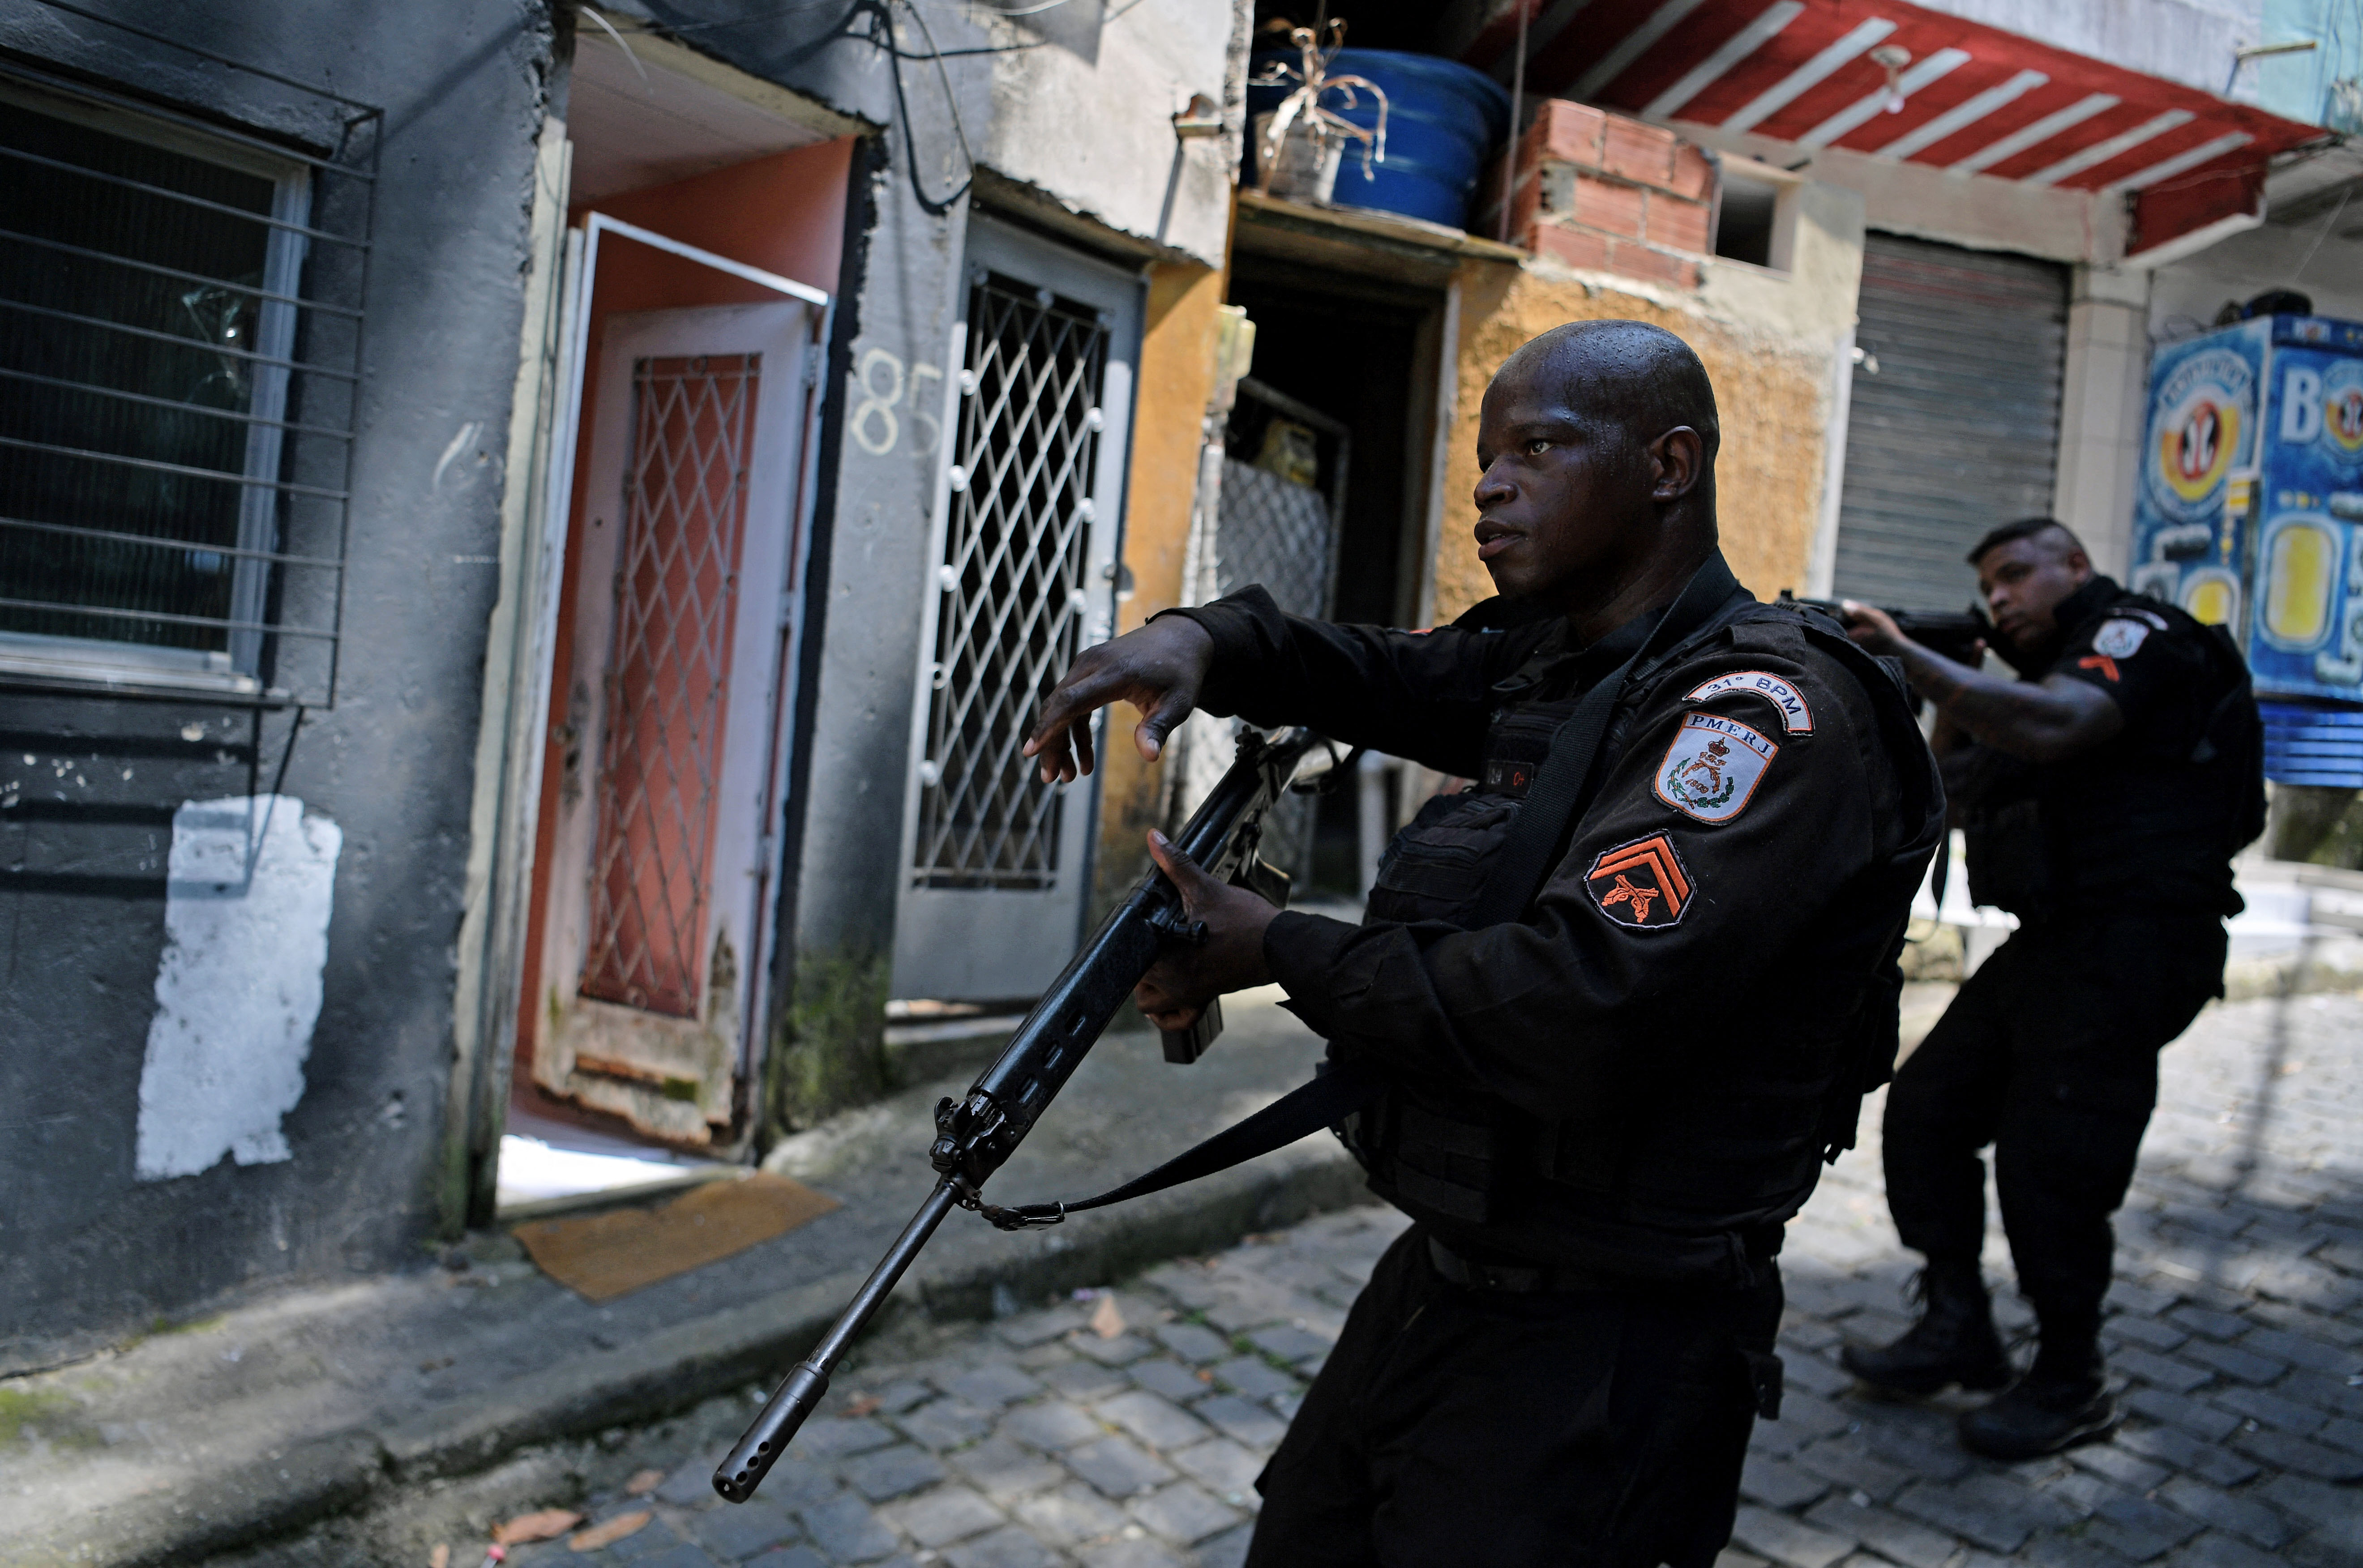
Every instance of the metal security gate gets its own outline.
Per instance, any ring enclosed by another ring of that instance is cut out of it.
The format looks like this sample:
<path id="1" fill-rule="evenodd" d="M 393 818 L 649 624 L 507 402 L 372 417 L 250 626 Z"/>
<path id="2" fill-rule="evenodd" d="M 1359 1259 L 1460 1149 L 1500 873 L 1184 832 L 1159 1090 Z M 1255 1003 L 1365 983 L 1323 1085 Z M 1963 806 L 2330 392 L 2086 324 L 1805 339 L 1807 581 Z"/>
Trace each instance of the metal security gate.
<path id="1" fill-rule="evenodd" d="M 821 315 L 805 301 L 685 308 L 608 315 L 582 420 L 583 475 L 579 529 L 567 569 L 573 604 L 550 725 L 559 775 L 546 856 L 535 867 L 544 896 L 538 995 L 520 1045 L 540 1087 L 677 1144 L 705 1145 L 726 1139 L 738 1113 L 760 997 L 782 742 L 780 723 L 804 527 L 803 494 Z"/>
<path id="2" fill-rule="evenodd" d="M 1193 540 L 1191 602 L 1205 602 L 1254 584 L 1262 586 L 1285 613 L 1326 620 L 1334 613 L 1351 440 L 1347 425 L 1252 378 L 1242 378 L 1229 419 L 1213 525 Z M 1184 814 L 1210 793 L 1235 756 L 1241 722 L 1193 713 L 1182 734 L 1179 807 Z M 1277 803 L 1265 827 L 1262 857 L 1299 879 L 1311 876 L 1316 807 L 1312 796 L 1292 796 Z"/>
<path id="3" fill-rule="evenodd" d="M 2068 295 L 2068 270 L 2053 263 L 1874 233 L 1867 237 L 1856 336 L 1861 357 L 1853 379 L 1834 581 L 1837 593 L 1899 607 L 1956 609 L 1974 596 L 1976 576 L 1961 558 L 1977 538 L 1997 523 L 2050 511 L 2055 486 Z"/>
<path id="4" fill-rule="evenodd" d="M 727 695 L 760 358 L 760 354 L 642 359 L 633 372 L 634 431 L 625 488 L 623 558 L 616 575 L 616 620 L 595 801 L 597 834 L 591 875 L 590 949 L 581 982 L 582 995 L 685 1019 L 699 1015 Z"/>
<path id="5" fill-rule="evenodd" d="M 957 999 L 1012 998 L 1036 993 L 1072 955 L 1089 882 L 1095 781 L 1046 787 L 1019 750 L 1041 699 L 1080 650 L 1110 635 L 1138 307 L 1137 280 L 981 219 L 972 222 L 950 461 L 944 477 L 916 708 L 893 981 L 894 995 Z"/>

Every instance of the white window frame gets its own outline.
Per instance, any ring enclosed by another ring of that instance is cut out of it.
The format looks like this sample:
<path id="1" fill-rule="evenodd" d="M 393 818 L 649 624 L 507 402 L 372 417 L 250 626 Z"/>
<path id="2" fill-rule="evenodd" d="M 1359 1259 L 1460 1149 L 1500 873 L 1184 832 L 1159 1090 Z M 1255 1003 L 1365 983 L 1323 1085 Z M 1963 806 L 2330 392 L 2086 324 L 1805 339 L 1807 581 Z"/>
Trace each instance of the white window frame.
<path id="1" fill-rule="evenodd" d="M 270 582 L 268 555 L 276 549 L 277 479 L 282 460 L 290 373 L 285 365 L 256 361 L 245 421 L 249 431 L 242 471 L 254 482 L 242 488 L 237 548 L 246 552 L 235 563 L 227 619 L 254 624 L 228 630 L 227 650 L 176 648 L 132 642 L 0 630 L 0 673 L 73 685 L 137 686 L 250 697 L 261 693 L 261 664 Z M 271 180 L 274 188 L 253 352 L 272 359 L 292 360 L 300 311 L 298 304 L 311 199 L 311 169 L 305 163 L 128 108 L 50 91 L 19 80 L 0 75 L 0 100 L 34 113 Z"/>

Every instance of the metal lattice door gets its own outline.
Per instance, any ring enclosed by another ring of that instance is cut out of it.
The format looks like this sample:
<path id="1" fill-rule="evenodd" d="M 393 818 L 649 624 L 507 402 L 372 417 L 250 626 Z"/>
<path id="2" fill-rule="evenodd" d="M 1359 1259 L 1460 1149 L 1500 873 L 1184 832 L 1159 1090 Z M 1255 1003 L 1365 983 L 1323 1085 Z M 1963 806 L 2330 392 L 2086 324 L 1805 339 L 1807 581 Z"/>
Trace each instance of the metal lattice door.
<path id="1" fill-rule="evenodd" d="M 633 376 L 634 432 L 626 480 L 623 559 L 616 579 L 616 623 L 607 677 L 606 721 L 596 782 L 597 838 L 592 864 L 590 944 L 581 994 L 678 1018 L 697 1016 L 703 974 L 716 809 L 754 409 L 760 381 L 760 355 L 642 359 Z"/>
<path id="2" fill-rule="evenodd" d="M 532 1047 L 533 1077 L 546 1088 L 681 1143 L 704 1143 L 731 1121 L 767 918 L 761 897 L 774 796 L 783 644 L 794 599 L 795 511 L 815 315 L 802 303 L 666 310 L 610 317 L 582 434 L 587 458 L 569 574 L 571 659 L 552 714 L 559 782 L 543 878 L 547 902 Z"/>
<path id="3" fill-rule="evenodd" d="M 1081 649 L 1109 635 L 1137 283 L 1048 247 L 979 225 L 972 242 L 951 462 L 948 465 L 916 723 L 905 883 L 899 911 L 895 988 L 898 994 L 971 998 L 1028 995 L 1053 977 L 1072 951 L 1088 879 L 1093 796 L 1089 786 L 1044 787 L 1019 750 L 1040 700 Z"/>

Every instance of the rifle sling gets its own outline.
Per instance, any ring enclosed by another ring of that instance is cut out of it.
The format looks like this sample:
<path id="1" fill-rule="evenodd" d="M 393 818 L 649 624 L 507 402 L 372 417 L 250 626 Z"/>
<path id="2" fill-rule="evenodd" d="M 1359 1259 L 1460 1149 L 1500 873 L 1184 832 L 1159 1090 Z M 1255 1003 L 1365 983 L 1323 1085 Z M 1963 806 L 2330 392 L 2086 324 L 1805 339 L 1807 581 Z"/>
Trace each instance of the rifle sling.
<path id="1" fill-rule="evenodd" d="M 1468 925 L 1475 930 L 1519 920 L 1556 865 L 1582 801 L 1596 756 L 1629 672 L 1703 624 L 1736 594 L 1745 593 L 1717 551 L 1697 569 L 1636 654 L 1595 683 L 1553 734 L 1552 743 L 1480 891 Z"/>
<path id="2" fill-rule="evenodd" d="M 984 1204 L 980 1210 L 987 1220 L 1004 1231 L 1058 1223 L 1066 1214 L 1108 1206 L 1218 1173 L 1343 1121 L 1346 1117 L 1370 1102 L 1383 1087 L 1383 1077 L 1368 1068 L 1324 1062 L 1315 1077 L 1261 1110 L 1147 1173 L 1108 1191 L 1082 1200 L 999 1208 Z"/>

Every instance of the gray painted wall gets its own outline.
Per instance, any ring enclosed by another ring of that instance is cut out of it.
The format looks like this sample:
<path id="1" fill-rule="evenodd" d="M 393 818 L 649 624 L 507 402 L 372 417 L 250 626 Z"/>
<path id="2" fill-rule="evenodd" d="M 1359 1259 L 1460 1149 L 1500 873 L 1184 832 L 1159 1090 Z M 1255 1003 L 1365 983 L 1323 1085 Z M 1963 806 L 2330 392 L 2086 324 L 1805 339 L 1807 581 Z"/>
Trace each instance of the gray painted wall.
<path id="1" fill-rule="evenodd" d="M 0 695 L 0 779 L 43 810 L 0 812 L 0 1372 L 57 1360 L 237 1286 L 393 1266 L 415 1258 L 434 1220 L 432 1175 L 452 1048 L 453 951 L 460 912 L 483 643 L 492 597 L 509 403 L 517 363 L 529 176 L 551 48 L 540 6 L 468 0 L 256 0 L 198 11 L 162 0 L 94 0 L 109 16 L 384 109 L 351 515 L 344 669 L 336 709 L 308 715 L 281 787 L 342 828 L 320 1012 L 296 1105 L 283 1124 L 292 1158 L 146 1182 L 133 1176 L 139 1087 L 164 934 L 162 853 L 182 801 L 270 790 L 291 718 L 250 717 L 194 704 Z M 0 0 L 0 47 L 251 124 L 275 115 L 271 89 L 33 0 Z M 470 426 L 438 485 L 436 466 Z"/>

